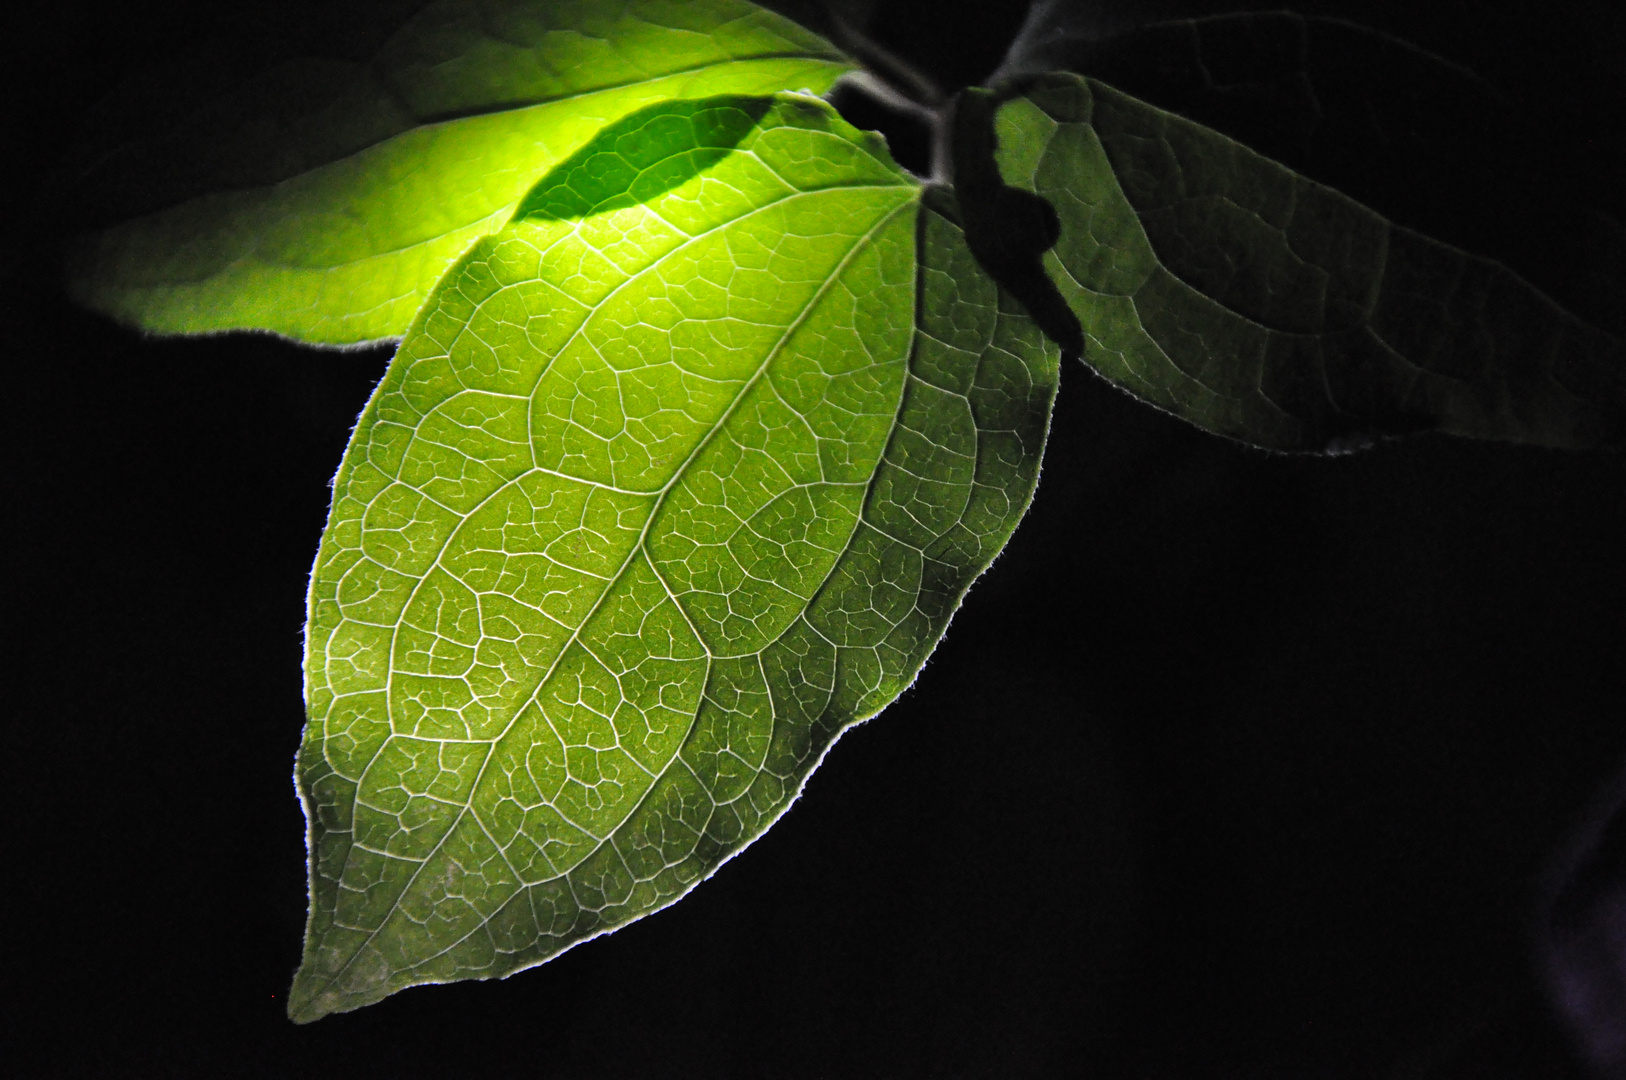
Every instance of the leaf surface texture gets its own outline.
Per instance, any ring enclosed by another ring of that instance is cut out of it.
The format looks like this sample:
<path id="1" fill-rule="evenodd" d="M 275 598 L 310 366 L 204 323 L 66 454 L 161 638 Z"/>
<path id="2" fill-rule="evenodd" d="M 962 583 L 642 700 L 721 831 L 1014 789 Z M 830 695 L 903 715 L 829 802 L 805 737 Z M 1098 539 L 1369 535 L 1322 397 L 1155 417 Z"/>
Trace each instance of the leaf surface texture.
<path id="1" fill-rule="evenodd" d="M 785 808 L 840 731 L 884 707 L 911 682 L 968 586 L 1004 544 L 1030 500 L 1047 428 L 1059 354 L 973 261 L 938 189 L 927 191 L 892 163 L 878 137 L 854 131 L 817 98 L 782 94 L 767 102 L 727 96 L 649 112 L 611 130 L 536 185 L 513 223 L 476 243 L 433 292 L 364 413 L 340 471 L 311 586 L 307 646 L 308 723 L 297 775 L 310 826 L 311 911 L 305 955 L 288 1008 L 298 1021 L 362 1006 L 410 984 L 507 975 L 672 902 L 763 831 Z M 661 189 L 645 202 L 628 199 L 639 183 Z"/>

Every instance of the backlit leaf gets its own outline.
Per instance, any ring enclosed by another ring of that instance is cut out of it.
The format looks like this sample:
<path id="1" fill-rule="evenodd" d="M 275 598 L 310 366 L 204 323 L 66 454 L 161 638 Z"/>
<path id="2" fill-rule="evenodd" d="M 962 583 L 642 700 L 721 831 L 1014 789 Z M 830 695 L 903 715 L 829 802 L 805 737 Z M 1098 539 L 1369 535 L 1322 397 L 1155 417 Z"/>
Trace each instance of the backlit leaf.
<path id="1" fill-rule="evenodd" d="M 297 773 L 309 820 L 311 907 L 306 949 L 288 1009 L 301 1022 L 361 1006 L 411 984 L 507 975 L 675 901 L 763 831 L 789 805 L 834 738 L 891 701 L 912 681 L 970 583 L 1002 547 L 1032 496 L 1055 387 L 1058 353 L 970 257 L 944 191 L 924 188 L 893 164 L 878 137 L 855 131 L 816 98 L 785 94 L 768 101 L 724 97 L 651 109 L 613 127 L 534 186 L 513 223 L 476 243 L 433 291 L 365 411 L 342 464 L 312 580 L 307 641 L 308 724 Z"/>
<path id="2" fill-rule="evenodd" d="M 365 67 L 313 62 L 277 69 L 225 102 L 209 102 L 164 137 L 115 148 L 87 170 L 83 185 L 118 189 L 108 199 L 141 207 L 142 215 L 82 239 L 70 261 L 70 286 L 84 303 L 149 332 L 188 333 L 255 327 L 318 343 L 343 344 L 400 336 L 444 272 L 475 240 L 501 227 L 537 177 L 587 143 L 606 123 L 663 100 L 803 89 L 819 94 L 851 66 L 832 46 L 799 26 L 743 0 L 547 0 L 441 0 L 413 19 Z"/>

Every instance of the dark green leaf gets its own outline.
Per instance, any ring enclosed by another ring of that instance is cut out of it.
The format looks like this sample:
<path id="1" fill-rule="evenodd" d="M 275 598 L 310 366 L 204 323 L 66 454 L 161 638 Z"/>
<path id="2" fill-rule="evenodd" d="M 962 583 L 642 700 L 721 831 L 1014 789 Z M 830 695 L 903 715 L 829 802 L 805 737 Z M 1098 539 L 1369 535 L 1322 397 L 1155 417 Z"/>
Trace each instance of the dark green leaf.
<path id="1" fill-rule="evenodd" d="M 1626 432 L 1622 342 L 1578 320 L 1504 267 L 1396 226 L 1366 208 L 1212 131 L 1080 76 L 1053 74 L 999 109 L 996 122 L 999 165 L 1007 183 L 1048 199 L 1060 219 L 1060 239 L 1044 263 L 1085 330 L 1085 361 L 1116 384 L 1211 431 L 1277 450 L 1319 450 L 1361 443 L 1370 437 L 1428 430 L 1570 447 L 1618 442 Z"/>
<path id="2" fill-rule="evenodd" d="M 1554 132 L 1548 116 L 1533 114 L 1527 94 L 1503 94 L 1470 70 L 1408 42 L 1343 20 L 1280 11 L 1242 12 L 1146 25 L 1103 34 L 1098 13 L 1049 5 L 1003 74 L 1076 72 L 1236 139 L 1261 154 L 1341 192 L 1401 225 L 1503 263 L 1579 317 L 1618 336 L 1626 331 L 1626 232 L 1575 179 L 1584 165 L 1573 142 Z"/>

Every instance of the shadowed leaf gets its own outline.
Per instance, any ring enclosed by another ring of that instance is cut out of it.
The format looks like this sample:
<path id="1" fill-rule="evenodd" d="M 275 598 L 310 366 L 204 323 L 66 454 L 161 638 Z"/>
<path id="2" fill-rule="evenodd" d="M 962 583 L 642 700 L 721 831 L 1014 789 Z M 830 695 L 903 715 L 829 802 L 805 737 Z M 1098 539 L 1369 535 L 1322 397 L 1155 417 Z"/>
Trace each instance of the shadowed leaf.
<path id="1" fill-rule="evenodd" d="M 1345 21 L 1286 12 L 1238 12 L 1102 32 L 1099 11 L 1086 11 L 1061 5 L 1047 5 L 1002 75 L 1074 71 L 1224 134 L 1295 171 L 1335 189 L 1402 225 L 1504 263 L 1579 317 L 1619 336 L 1626 329 L 1626 231 L 1574 183 L 1571 147 L 1544 134 L 1545 118 L 1531 115 L 1522 96 L 1507 97 L 1470 70 L 1403 40 Z"/>
<path id="2" fill-rule="evenodd" d="M 768 107 L 769 99 L 736 97 L 664 102 L 642 109 L 605 128 L 592 141 L 556 167 L 532 188 L 514 212 L 514 220 L 569 220 L 629 207 L 653 200 L 723 159 L 755 125 Z"/>
<path id="3" fill-rule="evenodd" d="M 1210 431 L 1272 449 L 1311 451 L 1357 445 L 1374 436 L 1437 430 L 1462 435 L 1574 447 L 1618 442 L 1626 430 L 1622 342 L 1574 317 L 1504 267 L 1415 233 L 1213 131 L 1079 76 L 1050 75 L 999 108 L 996 120 L 999 165 L 1007 183 L 1049 200 L 1060 219 L 1060 239 L 1044 263 L 1085 330 L 1085 362 L 1123 388 Z"/>

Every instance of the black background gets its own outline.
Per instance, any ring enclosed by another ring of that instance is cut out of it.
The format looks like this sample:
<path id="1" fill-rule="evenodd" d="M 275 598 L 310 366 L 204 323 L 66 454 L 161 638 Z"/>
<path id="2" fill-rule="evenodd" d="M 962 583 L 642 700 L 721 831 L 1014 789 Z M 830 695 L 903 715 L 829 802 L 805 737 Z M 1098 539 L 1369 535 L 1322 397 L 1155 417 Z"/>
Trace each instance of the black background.
<path id="1" fill-rule="evenodd" d="M 1626 496 L 1620 459 L 1424 437 L 1334 459 L 1271 457 L 1219 441 L 1141 406 L 1075 367 L 1065 371 L 1046 468 L 1030 518 L 964 607 L 914 689 L 840 742 L 793 809 L 766 837 L 674 908 L 505 981 L 411 990 L 362 1011 L 295 1028 L 282 1012 L 305 918 L 303 821 L 289 781 L 302 718 L 299 672 L 305 582 L 338 458 L 388 351 L 314 352 L 261 336 L 149 341 L 74 308 L 56 293 L 27 244 L 66 222 L 40 218 L 30 197 L 77 117 L 136 70 L 212 53 L 249 69 L 298 52 L 364 56 L 412 4 L 93 5 L 64 0 L 5 16 L 3 360 L 6 662 L 6 1057 L 26 1075 L 620 1077 L 1581 1077 L 1534 973 L 1530 924 L 1552 855 L 1623 759 Z M 1418 8 L 1354 2 L 1311 6 L 1391 29 L 1483 72 L 1539 120 L 1553 182 L 1622 214 L 1612 149 L 1626 132 L 1619 5 L 1449 2 Z M 986 74 L 1022 15 L 1022 4 L 883 4 L 874 34 L 951 84 Z"/>

